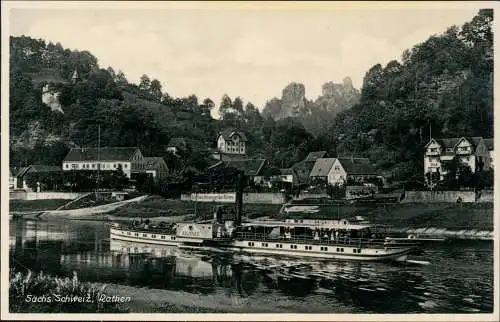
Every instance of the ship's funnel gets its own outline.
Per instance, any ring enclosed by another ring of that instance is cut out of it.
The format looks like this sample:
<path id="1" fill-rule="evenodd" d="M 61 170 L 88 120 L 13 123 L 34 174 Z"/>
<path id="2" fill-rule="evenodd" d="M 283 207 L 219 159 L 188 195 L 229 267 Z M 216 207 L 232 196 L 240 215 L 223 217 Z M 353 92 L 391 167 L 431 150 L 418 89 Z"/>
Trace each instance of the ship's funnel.
<path id="1" fill-rule="evenodd" d="M 235 207 L 236 218 L 235 219 L 235 226 L 238 226 L 237 227 L 241 225 L 242 217 L 242 210 L 243 196 L 244 176 L 243 172 L 239 172 L 238 175 L 236 185 Z"/>

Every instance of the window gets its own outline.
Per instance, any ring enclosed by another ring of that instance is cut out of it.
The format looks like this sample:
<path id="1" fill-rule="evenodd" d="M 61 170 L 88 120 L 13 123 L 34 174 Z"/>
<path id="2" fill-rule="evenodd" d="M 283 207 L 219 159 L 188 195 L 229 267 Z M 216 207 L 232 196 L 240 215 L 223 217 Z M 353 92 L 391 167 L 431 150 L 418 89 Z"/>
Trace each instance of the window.
<path id="1" fill-rule="evenodd" d="M 77 169 L 78 168 L 78 164 L 72 164 L 71 167 L 72 165 L 72 169 Z"/>
<path id="2" fill-rule="evenodd" d="M 131 233 L 129 232 L 127 232 L 127 235 L 131 235 Z"/>
<path id="3" fill-rule="evenodd" d="M 153 235 L 150 237 L 155 238 L 156 238 L 156 235 Z"/>
<path id="4" fill-rule="evenodd" d="M 69 165 L 67 164 L 65 164 L 65 168 L 69 168 Z"/>
<path id="5" fill-rule="evenodd" d="M 96 165 L 94 164 L 92 164 L 92 168 L 95 168 Z"/>
<path id="6" fill-rule="evenodd" d="M 134 236 L 139 236 L 139 234 L 138 233 L 134 233 Z"/>
<path id="7" fill-rule="evenodd" d="M 344 252 L 344 248 L 341 248 L 340 251 L 343 252 Z"/>
<path id="8" fill-rule="evenodd" d="M 340 168 L 339 166 L 335 166 L 335 168 L 334 168 L 337 172 L 338 170 L 339 172 Z"/>
<path id="9" fill-rule="evenodd" d="M 254 242 L 248 242 L 248 246 L 254 246 Z"/>
<path id="10" fill-rule="evenodd" d="M 340 252 L 340 248 L 336 248 L 336 251 L 339 252 Z"/>
<path id="11" fill-rule="evenodd" d="M 177 238 L 175 236 L 171 236 L 171 240 L 175 240 Z"/>
<path id="12" fill-rule="evenodd" d="M 437 152 L 437 148 L 430 148 L 430 152 Z"/>
<path id="13" fill-rule="evenodd" d="M 113 167 L 116 168 L 117 168 L 117 164 L 113 164 Z"/>
<path id="14" fill-rule="evenodd" d="M 143 237 L 147 237 L 147 234 L 143 234 Z"/>
<path id="15" fill-rule="evenodd" d="M 162 234 L 161 239 L 165 239 L 167 237 L 163 235 Z"/>

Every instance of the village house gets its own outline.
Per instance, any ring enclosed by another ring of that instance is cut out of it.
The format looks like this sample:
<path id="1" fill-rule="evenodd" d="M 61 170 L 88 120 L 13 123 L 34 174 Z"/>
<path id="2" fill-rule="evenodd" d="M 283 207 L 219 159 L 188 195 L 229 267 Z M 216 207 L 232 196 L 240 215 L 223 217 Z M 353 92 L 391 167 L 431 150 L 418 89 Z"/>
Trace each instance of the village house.
<path id="1" fill-rule="evenodd" d="M 317 159 L 310 174 L 311 179 L 317 181 L 322 181 L 332 185 L 361 184 L 365 184 L 371 179 L 381 178 L 377 173 L 370 162 L 367 158 L 341 157 L 339 158 L 321 158 Z"/>
<path id="2" fill-rule="evenodd" d="M 305 159 L 301 161 L 296 163 L 290 167 L 295 175 L 296 180 L 295 184 L 307 184 L 310 180 L 310 174 L 315 164 L 318 159 L 327 157 L 327 151 L 313 151 L 308 154 Z"/>
<path id="3" fill-rule="evenodd" d="M 240 131 L 232 130 L 224 130 L 218 134 L 217 141 L 217 148 L 219 152 L 227 154 L 246 155 L 246 145 L 247 139 L 244 133 Z"/>
<path id="4" fill-rule="evenodd" d="M 169 170 L 167 165 L 162 157 L 144 157 L 144 164 L 146 173 L 150 174 L 155 181 L 161 180 L 161 179 L 166 177 L 168 173 Z"/>
<path id="5" fill-rule="evenodd" d="M 239 160 L 219 161 L 213 164 L 210 168 L 213 169 L 217 167 L 232 168 L 236 169 L 243 172 L 246 177 L 251 181 L 259 185 L 266 184 L 271 178 L 267 178 L 264 171 L 269 164 L 268 160 L 264 159 L 241 159 Z"/>
<path id="6" fill-rule="evenodd" d="M 144 173 L 145 169 L 144 158 L 139 148 L 133 147 L 104 147 L 102 148 L 72 148 L 63 161 L 62 167 L 64 171 L 76 170 L 109 171 L 121 169 L 128 178 L 131 178 L 134 173 Z"/>
<path id="7" fill-rule="evenodd" d="M 44 165 L 29 165 L 31 166 L 21 168 L 17 170 L 13 169 L 10 170 L 11 175 L 9 178 L 9 186 L 12 186 L 12 189 L 21 189 L 29 191 L 29 190 L 33 190 L 28 187 L 26 180 L 29 174 L 42 173 L 59 172 L 61 171 L 60 167 L 56 166 Z"/>
<path id="8" fill-rule="evenodd" d="M 459 138 L 446 138 L 442 139 L 432 138 L 426 146 L 426 150 L 424 156 L 424 175 L 427 180 L 427 173 L 439 173 L 440 180 L 443 180 L 446 173 L 446 168 L 443 163 L 451 161 L 455 157 L 464 164 L 469 166 L 472 172 L 481 171 L 488 171 L 492 165 L 493 151 L 493 139 L 486 139 L 492 141 L 487 141 L 480 137 L 463 137 Z"/>

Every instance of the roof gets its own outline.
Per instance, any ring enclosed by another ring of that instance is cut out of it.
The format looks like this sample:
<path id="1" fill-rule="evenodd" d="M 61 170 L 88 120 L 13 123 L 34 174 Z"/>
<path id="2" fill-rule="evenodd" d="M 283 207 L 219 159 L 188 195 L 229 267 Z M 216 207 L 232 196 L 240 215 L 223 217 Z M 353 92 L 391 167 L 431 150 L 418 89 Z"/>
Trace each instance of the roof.
<path id="1" fill-rule="evenodd" d="M 241 131 L 236 130 L 232 129 L 228 129 L 221 131 L 218 136 L 218 137 L 222 135 L 225 141 L 229 140 L 233 135 L 237 135 L 240 136 L 241 140 L 244 141 L 248 141 L 244 133 Z"/>
<path id="2" fill-rule="evenodd" d="M 43 165 L 31 165 L 29 166 L 20 168 L 15 175 L 17 177 L 24 176 L 29 173 L 52 172 L 62 171 L 61 167 L 57 166 Z"/>
<path id="3" fill-rule="evenodd" d="M 97 148 L 72 148 L 67 155 L 63 161 L 63 162 L 78 161 L 94 161 L 98 160 L 103 161 L 130 161 L 132 157 L 139 149 L 136 147 L 104 147 L 99 149 Z"/>
<path id="4" fill-rule="evenodd" d="M 348 175 L 353 175 L 357 175 L 355 174 L 362 175 L 362 174 L 369 175 L 367 174 L 373 175 L 377 174 L 375 169 L 367 158 L 357 158 L 348 157 L 344 158 L 337 158 Z"/>
<path id="5" fill-rule="evenodd" d="M 265 159 L 246 159 L 242 160 L 233 160 L 225 162 L 225 167 L 232 167 L 244 172 L 245 175 L 254 176 L 255 176 L 259 175 L 267 160 Z"/>
<path id="6" fill-rule="evenodd" d="M 324 158 L 326 155 L 327 154 L 326 151 L 313 151 L 315 152 L 310 152 L 304 160 L 306 162 L 314 162 L 318 159 L 320 158 Z"/>
<path id="7" fill-rule="evenodd" d="M 475 150 L 476 149 L 478 144 L 484 139 L 481 137 L 454 137 L 456 138 L 451 138 L 433 139 L 437 142 L 444 148 L 454 148 L 463 138 L 467 139 L 473 146 Z"/>
<path id="8" fill-rule="evenodd" d="M 166 166 L 166 164 L 163 158 L 161 157 L 144 157 L 144 160 L 145 170 L 154 170 L 158 169 L 158 167 Z"/>
<path id="9" fill-rule="evenodd" d="M 486 146 L 489 151 L 493 151 L 494 149 L 494 139 L 492 138 L 488 138 L 483 140 L 485 141 L 484 142 Z"/>
<path id="10" fill-rule="evenodd" d="M 311 177 L 326 177 L 332 168 L 334 163 L 335 163 L 336 158 L 320 158 L 316 160 L 310 174 L 308 175 Z"/>

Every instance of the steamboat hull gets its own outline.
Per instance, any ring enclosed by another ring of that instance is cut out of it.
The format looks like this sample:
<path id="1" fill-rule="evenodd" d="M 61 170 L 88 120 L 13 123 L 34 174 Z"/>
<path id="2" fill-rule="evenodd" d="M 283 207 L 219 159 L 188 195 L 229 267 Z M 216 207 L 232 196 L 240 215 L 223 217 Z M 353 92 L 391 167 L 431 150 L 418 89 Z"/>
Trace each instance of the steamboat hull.
<path id="1" fill-rule="evenodd" d="M 110 233 L 110 239 L 146 244 L 162 245 L 195 248 L 214 247 L 224 250 L 235 252 L 254 254 L 264 254 L 293 257 L 304 257 L 328 259 L 371 261 L 405 261 L 408 255 L 415 251 L 415 247 L 356 247 L 356 245 L 348 245 L 332 244 L 324 245 L 297 243 L 281 241 L 268 241 L 237 239 L 205 240 L 201 239 L 181 237 L 173 235 L 145 232 L 138 232 L 119 229 L 111 228 Z"/>

